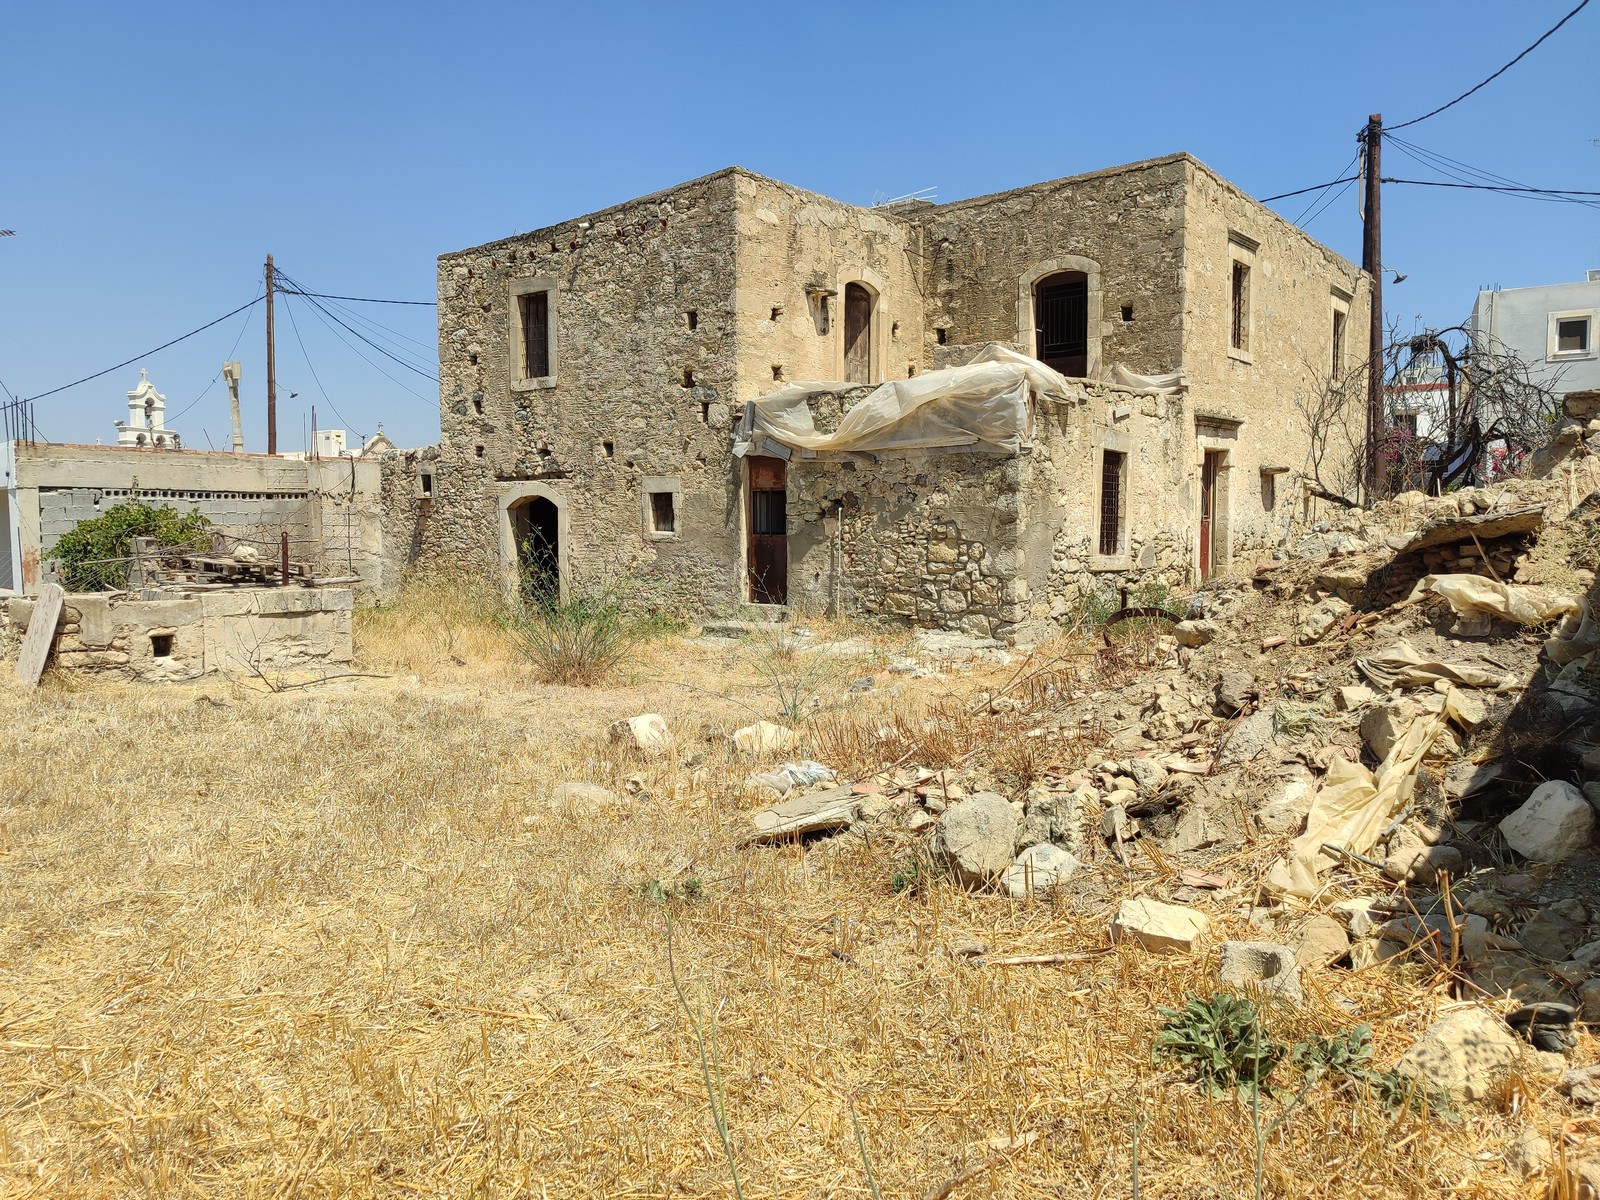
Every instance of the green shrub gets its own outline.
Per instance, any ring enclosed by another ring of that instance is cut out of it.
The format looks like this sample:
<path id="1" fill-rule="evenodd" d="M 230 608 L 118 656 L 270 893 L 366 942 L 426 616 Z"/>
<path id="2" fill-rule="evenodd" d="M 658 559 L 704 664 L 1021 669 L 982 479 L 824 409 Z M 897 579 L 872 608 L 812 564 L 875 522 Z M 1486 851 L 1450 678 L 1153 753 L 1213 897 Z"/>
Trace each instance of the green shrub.
<path id="1" fill-rule="evenodd" d="M 111 591 L 126 585 L 129 560 L 134 552 L 134 538 L 152 537 L 159 546 L 207 550 L 211 544 L 208 522 L 196 508 L 185 514 L 171 508 L 131 500 L 111 508 L 99 517 L 81 521 L 59 540 L 47 556 L 55 562 L 64 586 L 71 591 Z"/>
<path id="2" fill-rule="evenodd" d="M 592 686 L 608 680 L 629 659 L 638 646 L 663 630 L 664 622 L 639 608 L 635 591 L 622 574 L 590 577 L 573 575 L 564 586 L 540 586 L 525 579 L 518 603 L 503 619 L 511 644 L 538 669 L 544 681 L 575 686 Z"/>
<path id="3" fill-rule="evenodd" d="M 1235 1089 L 1251 1093 L 1265 1085 L 1277 1065 L 1288 1053 L 1288 1047 L 1267 1038 L 1251 1001 L 1219 993 L 1207 1001 L 1191 995 L 1182 1009 L 1157 1008 L 1168 1021 L 1155 1040 L 1156 1061 L 1170 1060 L 1187 1069 L 1194 1078 L 1216 1096 Z"/>

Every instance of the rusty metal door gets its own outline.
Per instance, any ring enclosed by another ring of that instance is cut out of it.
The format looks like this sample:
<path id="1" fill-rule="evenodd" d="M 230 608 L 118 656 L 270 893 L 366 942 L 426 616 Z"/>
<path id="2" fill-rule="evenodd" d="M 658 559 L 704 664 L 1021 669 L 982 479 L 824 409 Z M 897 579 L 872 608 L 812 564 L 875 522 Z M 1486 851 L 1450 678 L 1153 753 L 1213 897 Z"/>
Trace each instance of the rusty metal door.
<path id="1" fill-rule="evenodd" d="M 1201 486 L 1201 500 L 1199 546 L 1199 567 L 1202 580 L 1208 579 L 1213 569 L 1213 541 L 1216 498 L 1217 472 L 1221 453 L 1206 450 L 1203 459 Z"/>
<path id="2" fill-rule="evenodd" d="M 751 602 L 765 604 L 785 604 L 787 600 L 788 555 L 786 501 L 786 463 L 778 458 L 754 456 L 748 459 L 748 500 L 747 513 L 749 533 L 748 558 L 749 594 Z"/>
<path id="3" fill-rule="evenodd" d="M 871 294 L 860 284 L 846 284 L 844 337 L 845 341 L 845 382 L 871 384 Z"/>

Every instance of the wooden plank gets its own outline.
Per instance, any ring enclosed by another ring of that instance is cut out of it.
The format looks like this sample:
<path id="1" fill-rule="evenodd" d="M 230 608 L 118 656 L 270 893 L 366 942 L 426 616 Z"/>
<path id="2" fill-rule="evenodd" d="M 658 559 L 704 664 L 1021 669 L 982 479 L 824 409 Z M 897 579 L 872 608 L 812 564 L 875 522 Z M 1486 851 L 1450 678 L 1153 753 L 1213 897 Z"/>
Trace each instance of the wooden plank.
<path id="1" fill-rule="evenodd" d="M 31 688 L 37 685 L 46 663 L 63 606 L 64 592 L 60 585 L 53 582 L 46 584 L 35 603 L 15 668 L 15 676 L 25 686 Z"/>

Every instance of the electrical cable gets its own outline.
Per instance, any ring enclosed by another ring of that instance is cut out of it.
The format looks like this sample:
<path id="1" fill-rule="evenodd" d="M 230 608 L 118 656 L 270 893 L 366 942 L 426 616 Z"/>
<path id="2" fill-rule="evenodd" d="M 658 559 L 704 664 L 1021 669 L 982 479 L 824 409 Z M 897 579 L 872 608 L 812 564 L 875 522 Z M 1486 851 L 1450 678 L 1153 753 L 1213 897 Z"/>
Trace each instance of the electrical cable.
<path id="1" fill-rule="evenodd" d="M 48 391 L 27 398 L 31 401 L 41 399 L 104 376 L 177 344 L 238 314 L 261 302 L 263 297 L 259 297 L 185 334 L 103 370 Z"/>
<path id="2" fill-rule="evenodd" d="M 1525 188 L 1529 186 L 1517 180 L 1489 172 L 1419 146 L 1398 137 L 1391 137 L 1391 141 L 1406 155 L 1422 166 L 1437 170 L 1463 183 L 1481 181 L 1513 188 Z M 1600 202 L 1568 199 L 1567 194 L 1557 195 L 1544 194 L 1544 189 L 1534 189 L 1530 194 L 1520 197 L 1547 203 L 1573 202 L 1600 209 Z"/>
<path id="3" fill-rule="evenodd" d="M 1455 98 L 1431 111 L 1411 120 L 1389 127 L 1384 132 L 1393 132 L 1421 122 L 1439 114 L 1469 97 L 1503 74 L 1520 61 L 1556 32 L 1574 16 L 1589 4 L 1590 0 L 1580 0 L 1579 4 L 1562 18 L 1559 22 L 1511 60 L 1481 82 Z"/>
<path id="4" fill-rule="evenodd" d="M 1338 178 L 1325 183 L 1261 199 L 1260 203 L 1269 203 L 1315 191 L 1319 191 L 1338 184 L 1352 182 L 1360 178 L 1360 174 L 1343 178 Z"/>
<path id="5" fill-rule="evenodd" d="M 354 424 L 345 419 L 333 403 L 310 360 L 297 326 L 292 307 L 286 299 L 285 309 L 290 319 L 292 329 L 307 365 L 320 392 L 335 416 L 352 432 L 356 432 Z"/>
<path id="6" fill-rule="evenodd" d="M 1292 223 L 1298 226 L 1305 223 L 1307 213 L 1318 205 L 1323 197 L 1319 195 L 1312 199 L 1298 217 L 1294 218 Z M 1341 176 L 1357 163 L 1360 157 L 1360 149 L 1339 172 Z M 1336 185 L 1336 181 L 1327 185 L 1323 191 Z"/>
<path id="7" fill-rule="evenodd" d="M 317 300 L 306 297 L 314 308 L 333 320 L 348 332 L 393 362 L 434 383 L 438 383 L 438 377 L 399 356 L 392 351 L 378 344 L 347 323 Z"/>
<path id="8" fill-rule="evenodd" d="M 311 298 L 357 302 L 362 303 L 437 307 L 437 301 L 417 301 L 356 297 L 319 293 L 303 290 L 300 284 L 294 290 L 282 289 L 290 294 L 296 294 Z M 281 275 L 282 271 L 276 272 Z"/>
<path id="9" fill-rule="evenodd" d="M 1429 186 L 1492 191 L 1511 194 L 1529 194 L 1538 196 L 1573 197 L 1600 197 L 1600 191 L 1572 189 L 1553 189 L 1444 181 L 1440 180 L 1416 180 L 1387 177 L 1381 177 L 1381 183 L 1421 186 Z M 1570 199 L 1572 203 L 1588 204 L 1586 200 Z"/>
<path id="10" fill-rule="evenodd" d="M 328 329 L 359 358 L 403 390 L 417 398 L 438 406 L 437 400 L 419 393 L 380 367 L 353 345 L 331 324 L 321 309 L 314 304 L 313 311 Z"/>
<path id="11" fill-rule="evenodd" d="M 1336 203 L 1353 187 L 1356 181 L 1352 179 L 1344 184 L 1338 191 L 1331 194 L 1310 216 L 1295 220 L 1294 224 L 1302 229 L 1312 223 L 1327 211 Z"/>

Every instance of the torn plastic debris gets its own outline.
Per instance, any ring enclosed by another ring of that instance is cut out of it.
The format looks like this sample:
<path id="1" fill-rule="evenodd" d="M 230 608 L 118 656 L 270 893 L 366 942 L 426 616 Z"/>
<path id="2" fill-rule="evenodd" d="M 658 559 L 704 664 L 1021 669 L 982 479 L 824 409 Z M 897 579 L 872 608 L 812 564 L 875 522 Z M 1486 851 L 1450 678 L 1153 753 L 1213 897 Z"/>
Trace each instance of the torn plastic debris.
<path id="1" fill-rule="evenodd" d="M 1379 653 L 1356 660 L 1355 665 L 1360 673 L 1378 688 L 1385 691 L 1397 688 L 1421 688 L 1433 686 L 1438 679 L 1462 686 L 1505 691 L 1517 686 L 1514 675 L 1464 663 L 1447 663 L 1429 660 L 1407 641 L 1401 640 Z"/>
<path id="2" fill-rule="evenodd" d="M 754 773 L 746 779 L 746 787 L 771 790 L 781 796 L 796 788 L 805 787 L 835 779 L 835 771 L 820 763 L 808 759 L 782 765 L 771 771 Z"/>
<path id="3" fill-rule="evenodd" d="M 1430 591 L 1444 598 L 1459 618 L 1468 621 L 1486 616 L 1498 618 L 1524 625 L 1538 625 L 1558 619 L 1562 622 L 1545 647 L 1550 659 L 1558 665 L 1569 663 L 1594 651 L 1600 644 L 1600 630 L 1596 627 L 1586 601 L 1550 587 L 1506 584 L 1477 575 L 1454 574 L 1423 577 L 1411 592 L 1411 599 L 1417 599 Z"/>
<path id="4" fill-rule="evenodd" d="M 1330 757 L 1326 775 L 1313 800 L 1305 831 L 1293 841 L 1283 859 L 1273 866 L 1266 877 L 1266 886 L 1276 892 L 1308 899 L 1320 889 L 1319 877 L 1339 861 L 1339 855 L 1323 847 L 1331 844 L 1350 854 L 1365 855 L 1376 845 L 1388 825 L 1409 803 L 1415 790 L 1418 765 L 1446 724 L 1445 712 L 1419 714 L 1396 742 L 1375 773 L 1342 757 Z"/>

